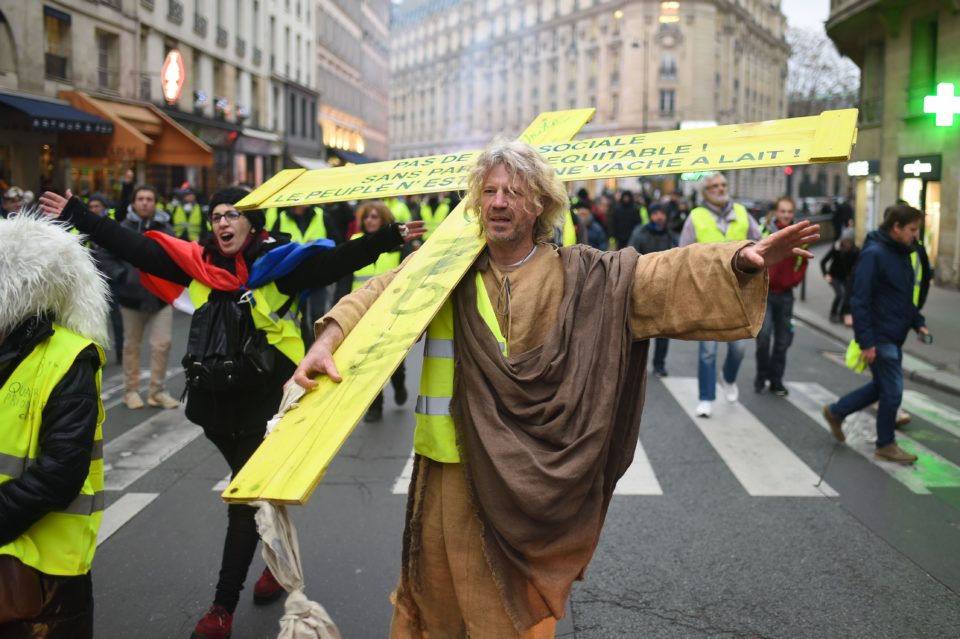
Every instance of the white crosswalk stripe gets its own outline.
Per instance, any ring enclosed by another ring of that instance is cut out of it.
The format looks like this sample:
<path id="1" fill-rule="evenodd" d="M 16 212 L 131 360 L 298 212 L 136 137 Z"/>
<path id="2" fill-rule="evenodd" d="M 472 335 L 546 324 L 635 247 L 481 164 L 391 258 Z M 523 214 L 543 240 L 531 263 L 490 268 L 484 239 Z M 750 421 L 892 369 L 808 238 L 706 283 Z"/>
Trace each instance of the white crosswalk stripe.
<path id="1" fill-rule="evenodd" d="M 194 440 L 202 433 L 202 429 L 186 420 L 182 408 L 174 410 L 165 410 L 157 414 L 125 433 L 108 442 L 104 447 L 105 490 L 123 490 Z"/>
<path id="2" fill-rule="evenodd" d="M 127 493 L 122 496 L 105 510 L 98 535 L 97 544 L 98 546 L 104 542 L 158 497 L 158 493 Z"/>
<path id="3" fill-rule="evenodd" d="M 739 403 L 715 402 L 713 414 L 708 418 L 695 417 L 694 407 L 698 393 L 697 379 L 673 377 L 661 380 L 686 413 L 690 417 L 747 492 L 754 496 L 789 496 L 832 497 L 838 494 L 827 484 L 768 429 L 745 407 Z"/>
<path id="4" fill-rule="evenodd" d="M 905 390 L 903 394 L 902 407 L 909 412 L 917 415 L 934 424 L 938 427 L 949 432 L 956 437 L 960 437 L 960 411 L 955 410 L 937 401 L 925 394 L 914 390 Z"/>
<path id="5" fill-rule="evenodd" d="M 960 467 L 929 449 L 902 432 L 897 434 L 897 442 L 905 450 L 919 457 L 917 464 L 906 466 L 874 459 L 873 454 L 875 447 L 875 418 L 861 411 L 846 418 L 844 426 L 847 446 L 872 462 L 916 494 L 930 494 L 929 488 L 960 487 Z M 799 382 L 787 382 L 790 393 L 788 400 L 823 428 L 830 430 L 821 413 L 821 406 L 837 401 L 836 395 L 817 383 Z"/>

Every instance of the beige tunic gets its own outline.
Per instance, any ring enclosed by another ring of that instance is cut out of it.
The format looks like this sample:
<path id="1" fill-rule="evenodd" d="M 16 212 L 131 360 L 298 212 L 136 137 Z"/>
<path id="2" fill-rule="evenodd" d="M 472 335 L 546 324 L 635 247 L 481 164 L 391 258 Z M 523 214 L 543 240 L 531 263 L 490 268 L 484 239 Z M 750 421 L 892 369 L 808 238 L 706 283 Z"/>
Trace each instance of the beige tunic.
<path id="1" fill-rule="evenodd" d="M 766 307 L 767 273 L 752 275 L 737 271 L 734 266 L 735 253 L 751 242 L 700 244 L 641 256 L 637 263 L 632 299 L 631 328 L 635 339 L 662 337 L 693 340 L 732 340 L 754 337 L 762 325 Z M 542 244 L 528 261 L 518 267 L 497 267 L 483 254 L 478 262 L 487 291 L 497 313 L 501 331 L 508 338 L 511 354 L 516 355 L 541 345 L 556 321 L 563 292 L 563 271 L 559 252 L 551 245 Z M 347 335 L 371 305 L 405 264 L 372 280 L 342 300 L 315 325 L 318 333 L 327 322 L 335 321 Z M 509 279 L 509 305 L 505 294 Z M 603 327 L 584 327 L 589 330 L 599 330 Z"/>

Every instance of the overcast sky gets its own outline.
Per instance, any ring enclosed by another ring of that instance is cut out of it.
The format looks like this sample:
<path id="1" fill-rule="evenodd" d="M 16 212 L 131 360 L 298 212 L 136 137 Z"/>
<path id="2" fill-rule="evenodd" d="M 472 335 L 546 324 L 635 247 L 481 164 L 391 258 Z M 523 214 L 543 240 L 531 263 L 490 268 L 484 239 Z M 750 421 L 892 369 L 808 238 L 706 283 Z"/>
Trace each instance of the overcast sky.
<path id="1" fill-rule="evenodd" d="M 821 28 L 829 13 L 830 0 L 782 0 L 781 9 L 787 18 L 788 26 L 815 28 Z"/>

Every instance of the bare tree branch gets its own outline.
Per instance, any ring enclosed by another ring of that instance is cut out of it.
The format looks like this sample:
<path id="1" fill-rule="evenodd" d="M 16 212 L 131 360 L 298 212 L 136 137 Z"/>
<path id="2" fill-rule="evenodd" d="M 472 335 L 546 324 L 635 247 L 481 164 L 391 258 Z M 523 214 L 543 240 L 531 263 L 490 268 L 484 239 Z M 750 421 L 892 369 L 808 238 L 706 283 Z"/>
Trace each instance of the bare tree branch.
<path id="1" fill-rule="evenodd" d="M 805 28 L 791 27 L 787 29 L 786 38 L 792 52 L 788 64 L 787 90 L 789 98 L 810 100 L 841 94 L 857 94 L 860 82 L 860 70 L 849 58 L 842 57 L 824 31 Z"/>

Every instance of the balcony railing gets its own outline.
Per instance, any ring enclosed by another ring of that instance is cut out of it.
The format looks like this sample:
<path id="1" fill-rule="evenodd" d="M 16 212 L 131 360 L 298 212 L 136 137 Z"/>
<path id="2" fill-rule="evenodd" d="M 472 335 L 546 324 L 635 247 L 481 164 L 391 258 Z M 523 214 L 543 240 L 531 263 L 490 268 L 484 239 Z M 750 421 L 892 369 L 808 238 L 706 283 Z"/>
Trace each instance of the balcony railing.
<path id="1" fill-rule="evenodd" d="M 238 57 L 244 57 L 246 52 L 246 41 L 238 36 L 235 42 L 235 52 Z"/>
<path id="2" fill-rule="evenodd" d="M 50 78 L 67 80 L 68 76 L 67 77 L 69 59 L 67 57 L 54 54 L 49 52 L 45 54 L 45 75 Z"/>
<path id="3" fill-rule="evenodd" d="M 104 67 L 98 67 L 97 71 L 98 83 L 98 88 L 110 91 L 116 91 L 119 84 L 119 73 L 116 68 Z"/>
<path id="4" fill-rule="evenodd" d="M 194 24 L 193 28 L 194 32 L 202 37 L 206 37 L 207 31 L 207 27 L 208 23 L 207 18 L 198 13 L 194 13 Z"/>
<path id="5" fill-rule="evenodd" d="M 218 46 L 225 47 L 228 45 L 228 34 L 227 30 L 220 26 L 217 26 L 217 32 L 216 43 Z"/>
<path id="6" fill-rule="evenodd" d="M 169 21 L 175 24 L 182 24 L 183 21 L 184 9 L 183 3 L 178 0 L 168 0 L 168 8 L 167 17 Z"/>

